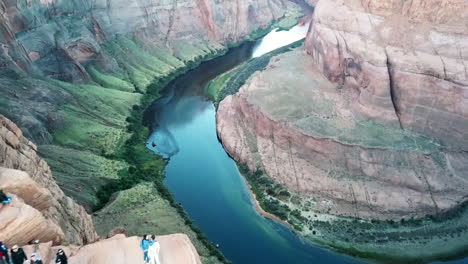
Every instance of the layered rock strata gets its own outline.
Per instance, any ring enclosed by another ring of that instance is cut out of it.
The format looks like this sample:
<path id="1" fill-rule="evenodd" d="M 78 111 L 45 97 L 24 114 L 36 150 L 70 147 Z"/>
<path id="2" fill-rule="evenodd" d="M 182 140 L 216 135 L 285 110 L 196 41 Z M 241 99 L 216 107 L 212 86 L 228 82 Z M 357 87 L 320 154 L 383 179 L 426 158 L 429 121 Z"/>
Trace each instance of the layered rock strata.
<path id="1" fill-rule="evenodd" d="M 461 0 L 437 1 L 323 1 L 317 5 L 312 26 L 307 38 L 305 48 L 313 59 L 315 64 L 328 79 L 341 87 L 343 94 L 349 98 L 352 113 L 359 119 L 372 120 L 391 126 L 415 132 L 436 140 L 449 149 L 467 151 L 468 147 L 468 69 L 468 2 Z"/>
<path id="2" fill-rule="evenodd" d="M 426 6 L 419 2 L 412 5 L 398 1 L 376 2 L 346 1 L 322 1 L 317 6 L 305 46 L 308 56 L 296 52 L 279 58 L 263 72 L 255 74 L 239 93 L 224 100 L 220 105 L 217 118 L 219 135 L 228 152 L 239 161 L 248 164 L 251 170 L 261 167 L 277 182 L 314 200 L 314 209 L 335 214 L 364 218 L 391 219 L 435 215 L 455 209 L 466 200 L 468 167 L 467 141 L 468 115 L 467 107 L 468 77 L 465 66 L 468 62 L 468 30 L 465 23 L 468 11 L 465 1 L 428 2 Z"/>
<path id="3" fill-rule="evenodd" d="M 218 134 L 226 149 L 237 161 L 247 164 L 252 171 L 262 167 L 270 178 L 313 201 L 312 209 L 322 212 L 371 219 L 397 219 L 424 216 L 428 214 L 437 214 L 457 207 L 465 201 L 468 188 L 466 153 L 450 151 L 428 138 L 397 128 L 388 127 L 376 122 L 357 119 L 351 110 L 352 106 L 343 93 L 342 89 L 325 78 L 316 68 L 313 60 L 300 50 L 275 57 L 265 71 L 255 74 L 237 94 L 228 97 L 220 103 L 217 115 Z"/>
<path id="4" fill-rule="evenodd" d="M 76 83 L 91 83 L 95 80 L 104 86 L 117 79 L 102 80 L 102 73 L 111 74 L 123 79 L 119 88 L 134 91 L 136 86 L 141 90 L 149 84 L 144 75 L 155 77 L 160 73 L 165 73 L 163 66 L 157 67 L 161 61 L 151 61 L 146 58 L 138 60 L 138 54 L 146 52 L 164 61 L 172 55 L 184 62 L 196 60 L 200 56 L 221 49 L 225 45 L 239 42 L 258 29 L 266 28 L 271 22 L 283 16 L 288 2 L 284 0 L 241 1 L 185 0 L 171 0 L 157 1 L 153 0 L 133 1 L 116 0 L 106 1 L 67 1 L 63 0 L 41 1 L 34 0 L 22 1 L 13 0 L 0 3 L 0 92 L 5 100 L 0 100 L 1 104 L 0 110 L 14 120 L 35 143 L 48 143 L 52 141 L 51 130 L 60 126 L 63 116 L 51 114 L 59 105 L 78 99 L 68 92 L 61 89 L 54 89 L 46 83 L 12 82 L 10 78 L 17 80 L 28 76 L 45 77 Z M 117 57 L 122 53 L 132 55 L 135 60 L 120 61 Z"/>
<path id="5" fill-rule="evenodd" d="M 24 137 L 20 129 L 12 122 L 3 116 L 0 116 L 0 189 L 14 197 L 11 205 L 6 205 L 0 208 L 0 236 L 7 245 L 18 244 L 25 244 L 33 240 L 52 241 L 56 244 L 62 242 L 80 244 L 94 242 L 97 238 L 91 217 L 85 212 L 84 208 L 65 195 L 56 183 L 46 162 L 37 155 L 35 145 Z"/>

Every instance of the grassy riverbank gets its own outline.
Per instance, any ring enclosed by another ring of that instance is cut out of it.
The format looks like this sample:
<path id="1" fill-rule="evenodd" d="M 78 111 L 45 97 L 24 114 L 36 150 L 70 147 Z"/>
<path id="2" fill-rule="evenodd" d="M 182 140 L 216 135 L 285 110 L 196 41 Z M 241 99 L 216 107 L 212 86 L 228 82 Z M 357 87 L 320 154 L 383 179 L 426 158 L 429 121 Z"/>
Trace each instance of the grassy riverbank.
<path id="1" fill-rule="evenodd" d="M 235 94 L 255 72 L 263 70 L 269 63 L 272 57 L 273 57 L 291 50 L 300 46 L 303 44 L 303 40 L 301 40 L 268 53 L 258 58 L 253 58 L 230 71 L 219 76 L 208 84 L 205 89 L 205 94 L 208 96 L 217 104 L 229 95 Z"/>
<path id="2" fill-rule="evenodd" d="M 181 205 L 176 202 L 167 187 L 163 185 L 164 175 L 164 169 L 166 162 L 146 148 L 145 143 L 150 131 L 142 122 L 144 111 L 153 101 L 159 97 L 159 92 L 171 81 L 178 76 L 195 67 L 202 62 L 224 54 L 225 50 L 223 49 L 209 53 L 193 62 L 189 63 L 166 76 L 155 81 L 148 87 L 145 95 L 141 100 L 138 106 L 134 106 L 130 116 L 126 119 L 128 123 L 127 131 L 132 135 L 115 154 L 113 158 L 124 161 L 131 166 L 127 169 L 120 171 L 118 180 L 109 182 L 99 190 L 98 197 L 102 206 L 107 205 L 104 209 L 98 212 L 95 220 L 97 229 L 103 233 L 110 231 L 111 227 L 123 225 L 133 232 L 146 233 L 168 234 L 181 232 L 189 235 L 202 258 L 204 263 L 229 263 L 222 254 L 191 221 Z M 121 192 L 116 196 L 112 196 L 116 192 Z M 110 199 L 114 200 L 108 205 Z"/>
<path id="3" fill-rule="evenodd" d="M 147 149 L 145 145 L 150 130 L 142 124 L 144 110 L 159 96 L 159 92 L 173 79 L 198 65 L 202 62 L 224 54 L 228 50 L 220 44 L 195 45 L 173 55 L 163 48 L 159 50 L 147 50 L 139 43 L 122 36 L 106 44 L 106 52 L 117 58 L 119 69 L 111 73 L 106 73 L 97 65 L 89 65 L 88 70 L 94 81 L 89 84 L 73 84 L 51 80 L 45 81 L 53 89 L 70 93 L 73 98 L 69 103 L 61 105 L 59 112 L 62 124 L 54 130 L 54 145 L 40 145 L 39 149 L 54 171 L 54 175 L 65 192 L 86 206 L 89 211 L 95 211 L 93 218 L 97 232 L 103 236 L 117 226 L 124 226 L 130 235 L 140 235 L 147 233 L 161 235 L 177 233 L 184 233 L 188 235 L 201 257 L 203 263 L 229 263 L 218 249 L 212 245 L 198 228 L 194 226 L 183 209 L 173 198 L 169 190 L 163 185 L 165 161 Z"/>

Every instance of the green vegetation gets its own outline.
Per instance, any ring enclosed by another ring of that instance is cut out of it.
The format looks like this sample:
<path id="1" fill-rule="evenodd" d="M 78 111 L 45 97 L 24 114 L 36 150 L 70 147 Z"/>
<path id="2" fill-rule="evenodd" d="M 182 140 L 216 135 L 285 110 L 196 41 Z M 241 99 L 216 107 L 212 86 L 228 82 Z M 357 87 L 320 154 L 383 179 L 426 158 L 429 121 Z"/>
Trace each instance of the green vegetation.
<path id="1" fill-rule="evenodd" d="M 130 83 L 125 80 L 112 76 L 113 75 L 104 74 L 95 69 L 95 67 L 91 66 L 90 66 L 87 71 L 97 83 L 104 87 L 114 89 L 130 92 L 134 92 L 135 90 L 134 86 Z"/>
<path id="2" fill-rule="evenodd" d="M 205 93 L 216 103 L 218 103 L 228 96 L 236 93 L 255 72 L 263 70 L 269 63 L 272 57 L 273 57 L 291 50 L 302 45 L 303 40 L 301 40 L 268 53 L 260 57 L 251 59 L 232 70 L 219 76 L 208 84 L 205 89 Z"/>
<path id="3" fill-rule="evenodd" d="M 468 234 L 468 229 L 465 220 L 468 215 L 468 203 L 463 204 L 459 209 L 434 216 L 428 216 L 421 218 L 403 218 L 398 221 L 394 220 L 360 220 L 350 217 L 339 217 L 313 212 L 313 203 L 302 198 L 298 199 L 298 194 L 290 193 L 285 187 L 276 183 L 264 173 L 262 169 L 252 172 L 244 165 L 239 165 L 239 169 L 246 178 L 262 209 L 278 217 L 289 224 L 297 231 L 310 241 L 343 253 L 357 257 L 382 263 L 425 263 L 436 260 L 446 260 L 455 259 L 466 255 Z"/>
<path id="4" fill-rule="evenodd" d="M 127 190 L 119 192 L 108 205 L 97 213 L 98 215 L 94 217 L 94 223 L 97 231 L 101 234 L 106 234 L 111 231 L 113 227 L 120 226 L 124 227 L 129 230 L 129 235 L 144 234 L 150 234 L 165 235 L 177 233 L 183 233 L 188 235 L 201 257 L 202 263 L 206 264 L 217 263 L 221 262 L 216 254 L 216 250 L 205 246 L 204 237 L 200 230 L 193 226 L 185 214 L 180 214 L 178 210 L 174 210 L 174 206 L 164 197 L 152 183 L 143 182 Z"/>
<path id="5" fill-rule="evenodd" d="M 261 168 L 254 172 L 250 172 L 247 166 L 243 165 L 238 165 L 239 169 L 246 178 L 253 193 L 255 194 L 256 198 L 263 210 L 276 216 L 288 223 L 297 231 L 303 231 L 303 224 L 307 219 L 302 216 L 299 210 L 293 209 L 287 204 L 291 199 L 291 193 L 286 188 L 279 184 L 277 184 L 270 178 L 266 175 Z"/>
<path id="6" fill-rule="evenodd" d="M 164 175 L 163 170 L 166 164 L 162 159 L 147 149 L 144 143 L 149 135 L 149 129 L 142 124 L 144 110 L 159 96 L 159 92 L 172 80 L 176 77 L 196 66 L 198 62 L 193 62 L 184 67 L 175 70 L 164 77 L 156 80 L 146 89 L 146 94 L 140 100 L 138 104 L 133 106 L 129 117 L 126 118 L 127 126 L 127 131 L 130 135 L 121 148 L 108 158 L 125 161 L 130 167 L 122 169 L 118 173 L 118 179 L 110 181 L 99 189 L 97 196 L 100 202 L 97 208 L 101 208 L 106 205 L 114 194 L 120 191 L 128 190 L 140 184 L 151 183 L 157 191 L 160 197 L 168 203 L 166 207 L 174 209 L 182 220 L 181 225 L 177 225 L 178 228 L 170 229 L 172 233 L 177 232 L 182 232 L 192 234 L 191 237 L 196 239 L 194 242 L 200 254 L 205 253 L 204 258 L 208 261 L 204 263 L 214 263 L 211 256 L 215 256 L 218 262 L 228 263 L 220 251 L 211 243 L 207 239 L 204 235 L 191 221 L 180 204 L 177 203 L 168 189 L 163 185 Z M 198 63 L 212 58 L 219 55 L 213 51 L 203 56 Z M 139 228 L 129 230 L 133 232 L 141 230 L 141 224 Z M 156 211 L 150 214 L 156 216 Z M 180 226 L 186 228 L 181 231 Z M 126 216 L 131 217 L 126 212 Z M 192 230 L 190 233 L 186 230 Z"/>
<path id="7" fill-rule="evenodd" d="M 43 82 L 54 93 L 61 93 L 65 98 L 54 117 L 56 121 L 53 128 L 53 144 L 39 146 L 39 151 L 51 166 L 59 184 L 67 194 L 76 199 L 89 211 L 95 211 L 94 219 L 99 226 L 98 231 L 105 232 L 115 227 L 115 219 L 106 216 L 110 209 L 120 219 L 133 223 L 119 222 L 127 227 L 128 232 L 133 235 L 140 235 L 144 231 L 158 234 L 181 233 L 188 234 L 202 258 L 203 263 L 229 263 L 222 254 L 190 220 L 184 210 L 173 198 L 169 190 L 163 185 L 165 161 L 147 149 L 145 143 L 150 131 L 142 124 L 143 112 L 159 95 L 160 91 L 173 79 L 205 61 L 225 53 L 226 49 L 218 44 L 194 44 L 189 48 L 190 44 L 186 44 L 187 51 L 172 55 L 165 48 L 153 49 L 146 49 L 135 40 L 123 36 L 119 36 L 103 45 L 103 56 L 112 57 L 118 64 L 112 71 L 107 71 L 99 64 L 88 65 L 87 70 L 92 79 L 90 84 L 74 84 L 48 79 Z M 139 190 L 154 190 L 149 206 L 161 206 L 160 210 L 153 208 L 143 208 L 147 214 L 138 216 L 144 211 L 131 212 L 122 205 L 141 198 Z M 149 220 L 161 220 L 160 225 L 155 226 Z M 118 203 L 123 197 L 127 197 L 124 203 Z"/>

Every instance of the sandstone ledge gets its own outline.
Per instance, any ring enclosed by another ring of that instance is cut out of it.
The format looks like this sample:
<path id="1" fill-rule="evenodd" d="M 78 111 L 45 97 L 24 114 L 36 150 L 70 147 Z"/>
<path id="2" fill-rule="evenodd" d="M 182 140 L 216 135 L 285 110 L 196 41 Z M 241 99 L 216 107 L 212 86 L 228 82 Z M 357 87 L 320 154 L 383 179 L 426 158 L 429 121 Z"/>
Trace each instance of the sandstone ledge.
<path id="1" fill-rule="evenodd" d="M 76 246 L 58 247 L 54 247 L 49 243 L 41 244 L 39 248 L 40 255 L 43 259 L 45 264 L 51 264 L 55 263 L 55 254 L 58 248 L 62 248 L 68 256 L 69 263 L 74 264 L 88 264 L 92 263 L 107 264 L 114 264 L 119 263 L 126 264 L 143 262 L 143 253 L 139 246 L 141 237 L 126 237 L 123 235 L 117 235 L 111 238 L 99 241 L 95 243 L 80 247 Z M 200 257 L 187 236 L 183 234 L 172 234 L 174 235 L 158 236 L 157 239 L 161 245 L 160 254 L 160 260 L 162 264 L 201 264 Z M 33 246 L 27 246 L 25 250 L 28 255 L 33 251 Z"/>

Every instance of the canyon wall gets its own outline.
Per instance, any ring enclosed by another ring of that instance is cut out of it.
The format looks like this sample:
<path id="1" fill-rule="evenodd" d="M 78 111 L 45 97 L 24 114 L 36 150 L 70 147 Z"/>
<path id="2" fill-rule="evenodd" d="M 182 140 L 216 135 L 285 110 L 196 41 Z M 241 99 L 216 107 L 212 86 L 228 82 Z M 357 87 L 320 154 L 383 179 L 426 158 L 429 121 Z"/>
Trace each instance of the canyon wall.
<path id="1" fill-rule="evenodd" d="M 256 73 L 238 93 L 221 101 L 217 115 L 218 133 L 226 149 L 237 161 L 247 164 L 251 170 L 262 169 L 275 181 L 300 194 L 303 199 L 311 202 L 309 209 L 341 216 L 352 216 L 367 219 L 395 219 L 436 215 L 457 208 L 466 201 L 467 188 L 468 134 L 468 75 L 466 69 L 468 54 L 467 2 L 455 1 L 320 1 L 316 7 L 312 24 L 305 43 L 306 56 L 298 50 L 272 60 L 266 70 Z"/>
<path id="2" fill-rule="evenodd" d="M 362 1 L 322 0 L 317 3 L 304 47 L 273 57 L 265 69 L 254 72 L 236 94 L 228 96 L 220 102 L 217 114 L 217 133 L 227 152 L 239 163 L 248 166 L 245 175 L 264 210 L 275 214 L 311 241 L 357 256 L 385 263 L 424 263 L 466 255 L 468 232 L 467 224 L 468 164 L 468 12 L 467 2 L 459 0 L 439 1 Z M 253 67 L 257 63 L 254 59 L 248 63 Z M 232 90 L 233 82 L 225 85 Z"/>
<path id="3" fill-rule="evenodd" d="M 340 85 L 344 94 L 353 101 L 352 108 L 353 114 L 362 119 L 372 120 L 418 133 L 437 140 L 448 148 L 466 151 L 468 147 L 468 87 L 468 2 L 461 0 L 438 1 L 324 1 L 317 6 L 311 31 L 308 36 L 305 47 L 315 63 L 329 80 Z"/>
<path id="4" fill-rule="evenodd" d="M 44 1 L 34 0 L 22 1 L 11 0 L 0 2 L 0 112 L 16 123 L 30 140 L 37 144 L 39 153 L 50 165 L 59 184 L 67 195 L 74 198 L 90 212 L 100 206 L 96 193 L 107 183 L 118 178 L 120 170 L 128 168 L 128 164 L 110 159 L 130 135 L 127 130 L 130 113 L 146 98 L 147 87 L 152 83 L 159 85 L 178 72 L 193 66 L 199 61 L 221 54 L 228 45 L 234 45 L 265 30 L 274 21 L 282 17 L 294 5 L 285 0 L 244 0 L 236 1 L 190 0 L 81 1 L 58 0 Z"/>
<path id="5" fill-rule="evenodd" d="M 97 238 L 91 218 L 82 207 L 65 195 L 56 183 L 46 162 L 37 155 L 35 145 L 23 136 L 22 131 L 13 123 L 5 117 L 0 115 L 0 187 L 6 194 L 14 196 L 11 205 L 5 205 L 0 208 L 0 236 L 3 242 L 10 246 L 14 244 L 26 244 L 33 240 L 38 239 L 45 242 L 52 240 L 54 244 L 63 243 L 74 243 L 79 245 L 94 242 Z"/>
<path id="6" fill-rule="evenodd" d="M 239 42 L 258 29 L 266 28 L 271 22 L 284 15 L 287 4 L 285 0 L 240 1 L 188 0 L 142 0 L 128 1 L 120 0 L 76 1 L 54 0 L 48 1 L 30 0 L 24 1 L 11 0 L 0 3 L 0 75 L 1 111 L 18 124 L 29 138 L 38 144 L 50 143 L 53 137 L 50 131 L 61 126 L 62 116 L 51 113 L 57 110 L 57 106 L 72 101 L 74 96 L 60 89 L 53 89 L 54 83 L 30 83 L 25 77 L 48 77 L 68 82 L 81 83 L 96 83 L 99 73 L 113 74 L 125 80 L 124 85 L 129 91 L 144 90 L 151 80 L 142 80 L 145 73 L 151 79 L 164 72 L 163 66 L 158 68 L 158 61 L 137 60 L 138 53 L 147 52 L 163 60 L 171 56 L 179 58 L 182 62 L 193 61 L 199 56 L 220 49 L 225 45 Z M 126 61 L 119 60 L 120 52 L 134 57 Z"/>
<path id="7" fill-rule="evenodd" d="M 27 244 L 35 240 L 41 240 L 38 251 L 44 263 L 55 263 L 55 253 L 60 247 L 64 250 L 72 263 L 137 263 L 143 259 L 143 253 L 139 247 L 140 237 L 126 237 L 122 234 L 108 233 L 113 237 L 102 240 L 98 240 L 91 217 L 85 212 L 84 208 L 65 195 L 56 183 L 46 162 L 37 155 L 35 145 L 23 136 L 22 131 L 11 121 L 0 115 L 0 189 L 13 198 L 11 204 L 0 206 L 0 237 L 3 243 L 10 247 L 16 244 L 24 247 L 27 257 L 33 252 L 35 246 Z M 200 264 L 202 260 L 187 234 L 172 234 L 157 237 L 161 247 L 160 261 L 164 263 L 186 263 Z M 120 231 L 127 231 L 120 227 Z"/>
<path id="8" fill-rule="evenodd" d="M 228 47 L 261 36 L 272 23 L 285 16 L 294 5 L 285 0 L 161 0 L 8 0 L 0 2 L 0 112 L 18 125 L 25 137 L 18 136 L 18 141 L 29 139 L 27 146 L 14 147 L 14 143 L 5 143 L 4 149 L 9 152 L 1 166 L 16 170 L 2 170 L 2 177 L 8 178 L 10 186 L 3 186 L 15 195 L 14 202 L 3 215 L 10 220 L 16 217 L 22 221 L 6 222 L 5 237 L 10 238 L 19 235 L 18 226 L 23 225 L 33 232 L 19 237 L 18 243 L 24 243 L 33 237 L 58 243 L 62 241 L 79 244 L 93 241 L 96 236 L 89 217 L 83 209 L 62 193 L 60 189 L 89 212 L 102 208 L 111 194 L 98 196 L 99 191 L 105 190 L 109 183 L 117 182 L 137 165 L 128 161 L 125 156 L 127 149 L 123 149 L 126 141 L 137 133 L 131 130 L 139 121 L 139 111 L 155 98 L 168 80 L 205 60 L 223 54 Z M 224 260 L 212 245 L 201 239 L 181 213 L 154 186 L 155 179 L 138 186 L 129 186 L 127 192 L 121 192 L 112 203 L 121 206 L 111 209 L 118 221 L 131 218 L 129 233 L 135 235 L 147 230 L 157 233 L 185 233 L 190 237 L 204 262 L 218 263 Z M 120 204 L 123 196 L 132 202 L 142 189 L 152 193 L 151 207 L 145 210 L 146 215 L 137 217 Z M 131 146 L 148 159 L 158 180 L 162 179 L 164 162 L 148 153 L 143 138 Z M 114 228 L 113 218 L 95 213 L 94 217 L 99 219 L 100 231 Z M 13 185 L 13 179 L 24 179 L 26 186 Z M 166 222 L 156 225 L 149 220 L 159 219 L 162 214 Z M 7 142 L 16 139 L 9 133 L 5 135 Z M 53 182 L 50 170 L 48 163 L 58 184 Z M 38 195 L 29 195 L 27 190 L 34 190 Z M 8 244 L 16 241 L 2 237 Z M 144 134 L 142 127 L 138 137 Z M 36 151 L 47 163 L 38 157 Z"/>

